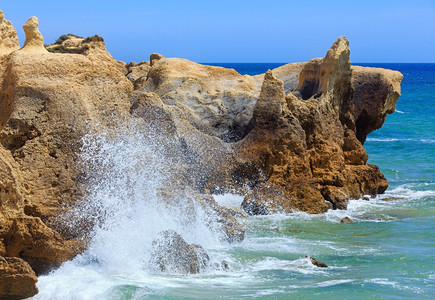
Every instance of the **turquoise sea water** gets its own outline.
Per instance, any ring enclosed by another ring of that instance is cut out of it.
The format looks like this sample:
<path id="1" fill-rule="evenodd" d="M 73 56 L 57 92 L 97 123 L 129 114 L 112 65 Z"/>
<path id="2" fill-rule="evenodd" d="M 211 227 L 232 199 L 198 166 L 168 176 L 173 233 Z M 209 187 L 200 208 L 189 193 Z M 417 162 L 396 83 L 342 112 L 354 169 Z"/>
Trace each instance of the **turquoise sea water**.
<path id="1" fill-rule="evenodd" d="M 148 269 L 142 264 L 140 243 L 147 243 L 146 235 L 153 229 L 142 220 L 148 216 L 143 214 L 133 225 L 143 221 L 144 231 L 119 227 L 104 231 L 89 252 L 64 265 L 59 269 L 46 276 L 40 276 L 38 285 L 41 292 L 36 299 L 263 299 L 433 299 L 435 292 L 435 70 L 435 64 L 363 64 L 367 66 L 383 67 L 400 71 L 405 76 L 402 85 L 402 96 L 397 103 L 397 112 L 387 117 L 384 127 L 370 134 L 365 144 L 369 157 L 369 162 L 378 165 L 389 181 L 390 187 L 385 194 L 369 201 L 359 200 L 350 201 L 348 211 L 330 211 L 322 215 L 310 215 L 303 213 L 251 217 L 246 220 L 246 239 L 240 244 L 223 244 L 193 233 L 184 237 L 189 242 L 198 242 L 206 248 L 213 260 L 226 260 L 230 267 L 229 271 L 206 270 L 198 275 L 169 275 Z M 226 67 L 231 67 L 243 74 L 259 74 L 280 64 L 220 64 Z M 219 203 L 237 205 L 242 197 L 232 195 L 216 196 Z M 329 268 L 319 268 L 312 265 L 307 255 L 327 264 Z M 340 225 L 340 219 L 346 216 L 352 217 L 357 223 Z M 388 197 L 397 197 L 396 201 L 382 201 Z M 136 214 L 127 214 L 134 222 Z"/>

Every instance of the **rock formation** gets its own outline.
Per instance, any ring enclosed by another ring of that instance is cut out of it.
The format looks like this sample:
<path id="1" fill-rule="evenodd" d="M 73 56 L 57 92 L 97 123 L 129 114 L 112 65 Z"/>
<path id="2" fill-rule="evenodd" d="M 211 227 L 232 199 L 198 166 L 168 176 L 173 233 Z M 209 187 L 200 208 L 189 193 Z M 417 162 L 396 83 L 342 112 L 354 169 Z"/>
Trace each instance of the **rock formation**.
<path id="1" fill-rule="evenodd" d="M 388 113 L 393 113 L 400 92 L 401 73 L 395 71 L 351 66 L 349 58 L 349 42 L 343 37 L 338 39 L 324 57 L 301 63 L 289 64 L 256 76 L 242 76 L 232 69 L 201 65 L 184 59 L 168 58 L 153 54 L 148 62 L 126 64 L 115 60 L 106 50 L 104 40 L 98 36 L 86 38 L 67 34 L 45 50 L 37 19 L 33 16 L 25 24 L 26 41 L 23 48 L 19 50 L 15 30 L 0 14 L 0 65 L 0 253 L 10 265 L 10 257 L 17 257 L 28 262 L 37 275 L 44 273 L 83 250 L 92 224 L 85 220 L 65 220 L 58 216 L 68 215 L 81 201 L 85 201 L 89 183 L 79 155 L 84 135 L 91 129 L 97 133 L 109 128 L 115 131 L 121 123 L 136 125 L 143 133 L 159 143 L 161 153 L 167 160 L 166 180 L 156 193 L 168 207 L 184 198 L 186 205 L 199 205 L 210 215 L 212 222 L 219 223 L 228 242 L 243 241 L 244 231 L 237 217 L 244 215 L 232 209 L 220 207 L 209 194 L 229 191 L 246 195 L 241 207 L 250 214 L 267 214 L 275 211 L 321 213 L 329 209 L 346 209 L 348 199 L 385 192 L 388 184 L 378 168 L 367 163 L 368 157 L 363 146 L 368 133 L 382 126 Z M 10 267 L 17 274 L 30 274 L 22 268 Z M 196 271 L 201 262 L 197 259 L 198 264 L 187 267 L 186 272 Z M 185 253 L 193 253 L 192 245 L 184 244 Z"/>
<path id="2" fill-rule="evenodd" d="M 25 44 L 24 42 L 23 50 L 32 51 L 38 51 L 45 52 L 46 50 L 44 46 L 43 36 L 42 35 L 39 30 L 38 25 L 39 27 L 39 22 L 38 18 L 34 17 L 30 17 L 24 25 L 23 27 L 26 37 Z"/>
<path id="3" fill-rule="evenodd" d="M 0 257 L 0 299 L 22 299 L 31 297 L 38 293 L 38 290 L 36 286 L 37 278 L 31 267 L 22 259 L 15 257 Z"/>
<path id="4" fill-rule="evenodd" d="M 200 245 L 192 244 L 188 244 L 179 234 L 172 230 L 167 230 L 160 233 L 160 236 L 153 243 L 155 260 L 161 271 L 165 272 L 187 274 L 197 274 L 209 264 L 210 259 L 207 253 Z"/>
<path id="5" fill-rule="evenodd" d="M 4 19 L 4 15 L 3 11 L 0 10 L 0 56 L 6 55 L 15 50 L 20 49 L 18 39 L 15 28 L 12 25 L 10 21 Z"/>

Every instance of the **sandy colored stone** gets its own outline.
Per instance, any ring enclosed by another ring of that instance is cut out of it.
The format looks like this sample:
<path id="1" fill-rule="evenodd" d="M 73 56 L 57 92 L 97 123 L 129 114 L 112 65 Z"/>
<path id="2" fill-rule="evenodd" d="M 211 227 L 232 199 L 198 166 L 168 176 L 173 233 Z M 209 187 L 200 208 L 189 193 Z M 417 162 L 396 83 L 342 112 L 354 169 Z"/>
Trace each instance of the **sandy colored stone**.
<path id="1" fill-rule="evenodd" d="M 15 29 L 12 25 L 11 22 L 5 19 L 3 11 L 0 10 L 0 57 L 8 54 L 15 50 L 16 50 L 20 48 L 18 39 L 17 34 Z"/>
<path id="2" fill-rule="evenodd" d="M 178 58 L 167 58 L 155 62 L 147 74 L 146 83 L 138 90 L 156 92 L 165 104 L 175 106 L 182 110 L 187 120 L 198 130 L 208 135 L 215 136 L 229 142 L 239 140 L 245 136 L 250 128 L 249 124 L 252 118 L 252 109 L 259 92 L 251 87 L 251 80 L 232 69 L 202 65 Z"/>
<path id="3" fill-rule="evenodd" d="M 3 236 L 3 241 L 5 248 L 7 257 L 19 257 L 28 262 L 37 275 L 43 274 L 59 266 L 64 261 L 72 259 L 76 254 L 75 243 L 69 243 L 62 238 L 60 234 L 46 226 L 40 218 L 24 216 L 26 217 L 16 217 L 8 219 L 12 222 L 8 231 Z"/>
<path id="4" fill-rule="evenodd" d="M 37 277 L 28 263 L 21 259 L 16 257 L 0 257 L 0 299 L 23 299 L 31 297 L 38 293 L 38 288 L 36 287 Z"/>
<path id="5" fill-rule="evenodd" d="M 395 111 L 397 99 L 401 94 L 400 84 L 403 78 L 402 74 L 396 71 L 378 68 L 370 68 L 366 67 L 352 66 L 352 84 L 354 92 L 353 95 L 353 102 L 355 106 L 353 117 L 355 121 L 357 139 L 362 143 L 364 143 L 368 134 L 377 129 L 381 128 L 387 116 Z"/>
<path id="6" fill-rule="evenodd" d="M 39 22 L 38 18 L 33 16 L 34 17 L 29 18 L 25 24 L 24 23 L 23 27 L 26 37 L 26 39 L 23 48 L 23 50 L 27 51 L 31 51 L 46 52 L 46 50 L 44 46 L 44 42 L 43 37 L 40 31 L 39 30 Z"/>

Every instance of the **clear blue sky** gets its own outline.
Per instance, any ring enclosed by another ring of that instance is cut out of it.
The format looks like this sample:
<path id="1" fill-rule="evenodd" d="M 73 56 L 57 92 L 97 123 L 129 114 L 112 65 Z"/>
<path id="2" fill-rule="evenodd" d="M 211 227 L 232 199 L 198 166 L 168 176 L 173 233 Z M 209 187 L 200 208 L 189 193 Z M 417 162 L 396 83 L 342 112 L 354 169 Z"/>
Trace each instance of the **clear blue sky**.
<path id="1" fill-rule="evenodd" d="M 40 19 L 40 28 L 46 43 L 53 43 L 61 34 L 72 33 L 83 36 L 98 34 L 104 38 L 108 49 L 115 58 L 127 62 L 148 60 L 150 53 L 157 52 L 169 57 L 181 57 L 200 62 L 296 62 L 322 56 L 338 36 L 345 35 L 350 41 L 352 62 L 435 62 L 435 0 L 370 0 L 358 1 L 310 0 L 288 1 L 283 0 L 241 1 L 234 0 L 206 1 L 187 0 L 171 1 L 110 1 L 74 0 L 68 1 L 0 0 L 0 9 L 4 11 L 6 19 L 11 20 L 17 30 L 21 45 L 25 40 L 22 26 L 29 17 L 36 16 Z"/>

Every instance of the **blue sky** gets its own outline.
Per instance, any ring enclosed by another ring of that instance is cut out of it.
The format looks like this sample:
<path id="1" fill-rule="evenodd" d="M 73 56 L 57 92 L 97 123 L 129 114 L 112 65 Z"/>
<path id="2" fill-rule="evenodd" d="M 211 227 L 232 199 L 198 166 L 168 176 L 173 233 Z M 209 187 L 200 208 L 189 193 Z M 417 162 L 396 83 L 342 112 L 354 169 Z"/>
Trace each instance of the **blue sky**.
<path id="1" fill-rule="evenodd" d="M 435 0 L 403 0 L 327 1 L 312 0 L 286 1 L 282 0 L 218 1 L 197 1 L 193 0 L 175 1 L 90 1 L 76 0 L 70 1 L 0 0 L 0 9 L 4 11 L 6 19 L 11 20 L 17 30 L 21 45 L 25 40 L 22 26 L 29 17 L 36 16 L 40 19 L 40 28 L 46 43 L 53 43 L 61 34 L 72 33 L 83 36 L 98 34 L 105 39 L 107 48 L 115 58 L 127 62 L 148 60 L 150 53 L 157 52 L 169 57 L 181 57 L 200 62 L 289 62 L 306 61 L 311 58 L 323 56 L 337 37 L 344 35 L 350 40 L 352 62 L 435 62 Z"/>

